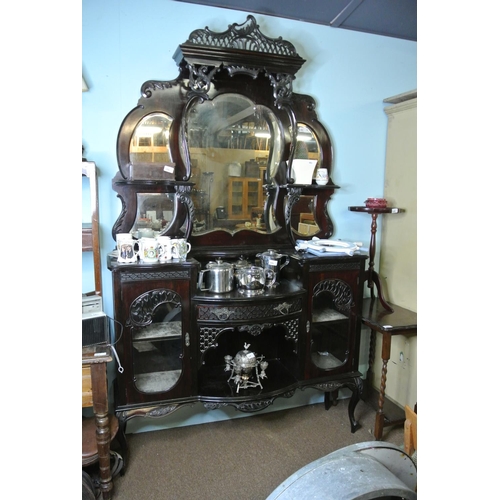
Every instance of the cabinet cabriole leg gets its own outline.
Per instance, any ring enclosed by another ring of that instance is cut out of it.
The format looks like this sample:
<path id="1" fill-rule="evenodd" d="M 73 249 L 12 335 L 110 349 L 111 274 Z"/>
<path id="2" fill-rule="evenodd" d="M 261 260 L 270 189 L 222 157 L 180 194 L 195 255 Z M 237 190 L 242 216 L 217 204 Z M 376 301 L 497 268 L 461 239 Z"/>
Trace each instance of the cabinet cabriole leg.
<path id="1" fill-rule="evenodd" d="M 354 382 L 348 386 L 352 391 L 352 395 L 349 403 L 348 410 L 349 419 L 351 424 L 351 433 L 353 433 L 360 428 L 359 422 L 355 420 L 354 413 L 356 407 L 359 401 L 361 393 L 363 392 L 363 381 L 360 376 L 354 380 Z"/>

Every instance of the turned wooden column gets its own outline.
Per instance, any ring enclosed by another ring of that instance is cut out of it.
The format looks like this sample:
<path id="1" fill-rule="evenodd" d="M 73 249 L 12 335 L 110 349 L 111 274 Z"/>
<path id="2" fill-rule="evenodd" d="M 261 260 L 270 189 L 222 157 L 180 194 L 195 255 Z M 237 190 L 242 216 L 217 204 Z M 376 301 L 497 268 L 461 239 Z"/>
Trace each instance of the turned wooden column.
<path id="1" fill-rule="evenodd" d="M 92 405 L 96 427 L 96 436 L 100 476 L 100 487 L 103 499 L 108 500 L 111 498 L 111 492 L 113 488 L 112 477 L 110 463 L 110 443 L 111 439 L 110 422 L 108 412 L 108 395 L 107 372 L 107 363 L 113 359 L 107 351 L 103 356 L 96 356 L 95 353 L 98 349 L 91 347 L 82 349 L 82 366 L 84 370 L 90 368 L 90 374 L 91 382 L 90 393 L 82 387 L 82 406 L 87 407 Z"/>
<path id="2" fill-rule="evenodd" d="M 105 362 L 91 365 L 91 371 L 93 398 L 93 408 L 95 417 L 97 445 L 99 461 L 100 477 L 100 485 L 102 493 L 104 499 L 109 499 L 111 491 L 113 487 L 110 465 L 110 425 L 108 413 L 108 405 L 106 375 L 106 370 L 107 366 Z"/>
<path id="3" fill-rule="evenodd" d="M 378 294 L 378 298 L 385 309 L 390 312 L 393 312 L 393 310 L 384 297 L 378 273 L 374 269 L 374 262 L 376 251 L 376 243 L 377 219 L 379 214 L 392 214 L 402 212 L 402 209 L 393 207 L 377 208 L 362 206 L 349 206 L 348 211 L 361 212 L 371 214 L 372 219 L 371 226 L 371 235 L 369 249 L 369 264 L 365 279 L 370 290 L 371 298 L 375 298 L 374 289 L 374 284 Z"/>

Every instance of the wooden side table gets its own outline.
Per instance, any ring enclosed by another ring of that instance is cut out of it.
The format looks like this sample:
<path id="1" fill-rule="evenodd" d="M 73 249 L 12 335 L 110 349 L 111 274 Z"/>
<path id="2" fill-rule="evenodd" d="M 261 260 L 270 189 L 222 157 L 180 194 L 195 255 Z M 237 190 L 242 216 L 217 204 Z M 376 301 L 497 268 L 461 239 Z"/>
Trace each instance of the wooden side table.
<path id="1" fill-rule="evenodd" d="M 378 298 L 386 310 L 393 312 L 391 307 L 384 298 L 378 273 L 374 269 L 374 259 L 376 251 L 376 243 L 377 221 L 378 215 L 383 214 L 391 214 L 403 212 L 403 209 L 392 207 L 378 208 L 374 208 L 363 206 L 348 206 L 349 211 L 367 213 L 372 216 L 371 232 L 371 236 L 369 250 L 369 265 L 366 280 L 368 281 L 367 286 L 369 287 L 372 299 L 374 296 L 373 284 L 377 288 Z"/>
<path id="2" fill-rule="evenodd" d="M 362 397 L 365 401 L 372 401 L 377 398 L 377 412 L 375 422 L 374 435 L 376 440 L 381 440 L 384 426 L 404 424 L 405 418 L 404 410 L 391 403 L 391 417 L 384 412 L 385 398 L 385 392 L 387 377 L 387 366 L 390 356 L 392 336 L 404 334 L 411 335 L 417 335 L 417 313 L 393 304 L 389 304 L 393 312 L 388 311 L 376 298 L 368 298 L 363 301 L 361 319 L 362 323 L 371 329 L 369 365 L 364 393 Z M 370 384 L 375 348 L 376 332 L 380 332 L 382 336 L 382 348 L 381 352 L 382 364 L 382 372 L 379 392 L 374 391 Z"/>
<path id="3" fill-rule="evenodd" d="M 96 425 L 96 432 L 100 474 L 100 485 L 103 499 L 107 500 L 111 498 L 111 493 L 113 486 L 110 465 L 110 443 L 111 439 L 110 424 L 108 413 L 107 363 L 113 361 L 109 348 L 105 346 L 91 346 L 82 348 L 82 407 L 93 407 Z"/>

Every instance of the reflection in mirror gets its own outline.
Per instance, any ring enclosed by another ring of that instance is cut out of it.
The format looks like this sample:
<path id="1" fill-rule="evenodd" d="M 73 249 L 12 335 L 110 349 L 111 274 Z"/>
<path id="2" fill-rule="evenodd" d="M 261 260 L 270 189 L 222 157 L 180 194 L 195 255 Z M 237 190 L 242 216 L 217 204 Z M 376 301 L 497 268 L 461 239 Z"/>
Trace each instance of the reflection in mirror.
<path id="1" fill-rule="evenodd" d="M 297 123 L 297 129 L 296 146 L 293 159 L 291 171 L 291 176 L 294 180 L 294 184 L 303 184 L 307 185 L 311 184 L 316 176 L 317 169 L 320 168 L 319 144 L 316 136 L 312 130 L 306 125 L 302 123 Z"/>
<path id="2" fill-rule="evenodd" d="M 250 229 L 258 232 L 271 233 L 278 229 L 274 211 L 274 198 L 278 190 L 267 190 L 265 186 L 276 186 L 275 180 L 284 146 L 284 134 L 280 123 L 273 112 L 265 106 L 257 105 L 242 95 L 229 93 L 217 96 L 213 100 L 197 101 L 187 112 L 187 138 L 192 172 L 191 181 L 195 183 L 192 193 L 195 212 L 194 234 L 201 234 L 215 230 L 224 230 L 232 233 L 244 229 Z"/>
<path id="3" fill-rule="evenodd" d="M 136 165 L 146 163 L 151 163 L 172 164 L 172 160 L 169 145 L 170 129 L 173 119 L 164 113 L 154 113 L 146 116 L 141 120 L 134 131 L 130 144 L 130 161 L 132 165 Z"/>
<path id="4" fill-rule="evenodd" d="M 315 160 L 317 161 L 316 168 L 321 168 L 321 159 L 319 153 L 319 147 L 318 140 L 315 133 L 306 125 L 302 123 L 298 123 L 297 126 L 298 131 L 297 136 L 297 145 L 294 157 L 296 159 L 304 159 Z M 314 178 L 316 173 L 315 171 L 312 178 Z"/>
<path id="5" fill-rule="evenodd" d="M 301 236 L 313 236 L 321 231 L 315 218 L 316 210 L 316 196 L 305 196 L 303 195 L 299 197 L 298 202 L 293 205 L 291 212 L 291 225 L 293 232 Z"/>
<path id="6" fill-rule="evenodd" d="M 171 193 L 137 193 L 137 210 L 134 225 L 131 230 L 132 235 L 139 238 L 142 236 L 149 234 L 153 236 L 162 233 L 166 231 L 173 220 L 175 203 L 175 194 Z"/>

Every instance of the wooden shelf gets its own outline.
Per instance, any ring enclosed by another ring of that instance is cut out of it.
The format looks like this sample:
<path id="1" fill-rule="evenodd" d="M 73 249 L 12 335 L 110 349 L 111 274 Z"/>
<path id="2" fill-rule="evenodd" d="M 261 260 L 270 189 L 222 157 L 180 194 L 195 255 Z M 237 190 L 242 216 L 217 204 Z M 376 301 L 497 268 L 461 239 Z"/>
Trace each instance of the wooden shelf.
<path id="1" fill-rule="evenodd" d="M 182 321 L 172 321 L 167 323 L 156 323 L 149 325 L 149 326 L 137 331 L 133 338 L 133 342 L 142 341 L 165 340 L 171 338 L 181 338 L 182 334 Z"/>

